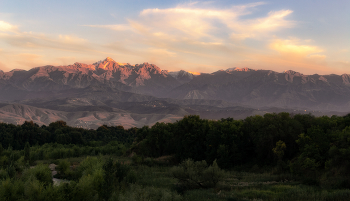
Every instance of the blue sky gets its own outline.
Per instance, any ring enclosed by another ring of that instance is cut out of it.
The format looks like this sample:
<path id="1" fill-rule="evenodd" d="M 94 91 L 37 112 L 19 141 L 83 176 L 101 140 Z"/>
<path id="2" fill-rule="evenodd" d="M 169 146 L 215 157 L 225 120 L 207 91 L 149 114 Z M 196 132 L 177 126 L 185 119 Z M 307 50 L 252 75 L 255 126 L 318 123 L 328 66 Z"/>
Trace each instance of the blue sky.
<path id="1" fill-rule="evenodd" d="M 256 69 L 267 69 L 276 71 L 293 70 L 306 74 L 337 74 L 350 73 L 350 1 L 346 0 L 328 1 L 324 0 L 264 1 L 251 1 L 217 0 L 210 1 L 158 0 L 149 1 L 141 0 L 96 0 L 74 1 L 33 0 L 29 1 L 17 0 L 0 0 L 0 69 L 7 71 L 17 68 L 24 69 L 46 65 L 67 65 L 75 62 L 92 63 L 110 56 L 118 62 L 133 64 L 147 62 L 154 63 L 162 69 L 173 71 L 182 69 L 195 72 L 210 72 L 233 67 L 246 67 Z"/>

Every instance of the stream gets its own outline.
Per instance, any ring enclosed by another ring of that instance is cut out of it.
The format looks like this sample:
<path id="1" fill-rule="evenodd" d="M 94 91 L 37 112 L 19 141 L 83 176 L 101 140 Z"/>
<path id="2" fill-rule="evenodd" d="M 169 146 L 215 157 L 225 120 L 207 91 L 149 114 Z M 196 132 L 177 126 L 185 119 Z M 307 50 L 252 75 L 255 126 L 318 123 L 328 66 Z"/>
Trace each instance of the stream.
<path id="1" fill-rule="evenodd" d="M 52 164 L 49 165 L 50 170 L 51 168 L 52 175 L 53 185 L 56 186 L 60 185 L 62 183 L 69 183 L 69 180 L 60 179 L 54 178 L 54 175 L 58 174 L 57 173 L 56 169 L 55 169 L 57 165 L 52 163 Z"/>

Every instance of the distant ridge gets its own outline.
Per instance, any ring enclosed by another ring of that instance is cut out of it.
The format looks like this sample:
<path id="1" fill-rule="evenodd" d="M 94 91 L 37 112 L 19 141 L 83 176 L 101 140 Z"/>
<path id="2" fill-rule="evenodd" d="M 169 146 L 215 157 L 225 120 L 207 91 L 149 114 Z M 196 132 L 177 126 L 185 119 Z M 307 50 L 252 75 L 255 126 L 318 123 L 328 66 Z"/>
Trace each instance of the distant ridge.
<path id="1" fill-rule="evenodd" d="M 172 122 L 189 114 L 198 114 L 209 119 L 217 119 L 229 117 L 244 118 L 249 115 L 264 114 L 273 111 L 281 111 L 311 113 L 318 115 L 344 114 L 350 112 L 350 75 L 346 74 L 340 75 L 306 75 L 290 70 L 281 73 L 269 70 L 256 70 L 248 68 L 231 68 L 210 73 L 196 73 L 183 70 L 171 72 L 160 68 L 156 65 L 145 62 L 141 64 L 130 65 L 129 63 L 120 63 L 109 57 L 89 65 L 77 62 L 71 65 L 61 66 L 48 65 L 27 70 L 15 69 L 8 72 L 0 71 L 0 101 L 2 105 L 0 109 L 0 121 L 13 122 L 32 120 L 40 124 L 46 124 L 57 119 L 65 120 L 72 126 L 83 126 L 75 121 L 91 122 L 83 124 L 93 127 L 105 124 L 112 125 L 122 124 L 126 126 L 134 126 L 151 125 L 158 121 Z"/>

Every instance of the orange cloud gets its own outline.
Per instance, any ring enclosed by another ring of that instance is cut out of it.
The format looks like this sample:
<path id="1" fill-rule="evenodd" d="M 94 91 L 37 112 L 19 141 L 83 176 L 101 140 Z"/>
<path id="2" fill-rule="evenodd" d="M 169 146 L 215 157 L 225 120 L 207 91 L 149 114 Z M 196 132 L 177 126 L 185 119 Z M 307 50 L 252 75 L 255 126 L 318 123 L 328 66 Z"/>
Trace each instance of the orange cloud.
<path id="1" fill-rule="evenodd" d="M 149 48 L 148 50 L 151 54 L 155 55 L 154 54 L 160 57 L 164 56 L 171 57 L 175 57 L 176 55 L 176 53 L 168 51 L 167 49 L 151 48 Z"/>
<path id="2" fill-rule="evenodd" d="M 322 60 L 326 58 L 326 55 L 323 55 L 315 54 L 313 55 L 309 55 L 308 58 L 312 58 L 320 60 Z"/>
<path id="3" fill-rule="evenodd" d="M 278 55 L 270 54 L 251 54 L 246 61 L 242 61 L 238 63 L 237 62 L 238 66 L 248 66 L 254 69 L 264 69 L 273 70 L 278 72 L 282 72 L 285 70 L 292 70 L 306 74 L 316 74 L 314 73 L 323 74 L 327 74 L 334 73 L 334 69 L 326 62 L 322 59 L 308 58 L 300 57 L 299 55 L 291 54 Z"/>
<path id="4" fill-rule="evenodd" d="M 5 72 L 7 72 L 11 70 L 11 69 L 8 68 L 4 63 L 0 62 L 0 70 L 1 70 Z"/>
<path id="5" fill-rule="evenodd" d="M 314 46 L 301 44 L 300 45 L 301 41 L 297 39 L 287 40 L 276 39 L 269 45 L 271 49 L 275 50 L 281 53 L 288 53 L 300 55 L 305 56 L 312 56 L 309 54 L 313 54 L 323 52 L 324 50 L 316 46 Z"/>
<path id="6" fill-rule="evenodd" d="M 201 73 L 200 72 L 196 72 L 188 71 L 190 73 L 194 75 L 200 75 Z"/>
<path id="7" fill-rule="evenodd" d="M 23 54 L 15 55 L 13 56 L 18 56 L 16 57 L 21 59 L 16 60 L 16 63 L 20 65 L 21 67 L 26 69 L 36 67 L 47 65 L 42 59 L 42 57 L 44 56 L 35 54 L 27 53 L 21 53 Z"/>

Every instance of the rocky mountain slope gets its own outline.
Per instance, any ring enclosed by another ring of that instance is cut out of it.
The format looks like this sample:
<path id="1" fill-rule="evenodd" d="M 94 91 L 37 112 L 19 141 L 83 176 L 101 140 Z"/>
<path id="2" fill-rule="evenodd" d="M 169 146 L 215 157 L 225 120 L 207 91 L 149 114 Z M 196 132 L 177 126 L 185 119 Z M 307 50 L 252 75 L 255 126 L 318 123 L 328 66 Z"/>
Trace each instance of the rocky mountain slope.
<path id="1" fill-rule="evenodd" d="M 198 74 L 184 71 L 170 72 L 161 69 L 155 65 L 146 63 L 133 65 L 126 63 L 119 63 L 110 58 L 91 64 L 76 63 L 66 66 L 46 66 L 34 68 L 28 71 L 16 69 L 9 72 L 0 71 L 0 121 L 16 123 L 20 123 L 26 120 L 32 120 L 39 124 L 47 124 L 53 121 L 60 120 L 67 121 L 69 125 L 90 128 L 95 128 L 103 124 L 114 125 L 122 125 L 126 127 L 151 125 L 158 121 L 171 122 L 190 114 L 197 114 L 204 118 L 217 119 L 230 117 L 239 118 L 257 114 L 262 115 L 268 112 L 272 112 L 311 113 L 319 115 L 345 114 L 350 111 L 350 78 L 348 74 L 338 75 L 305 75 L 292 71 L 286 71 L 282 73 L 266 70 L 255 70 L 247 68 L 232 68 L 208 74 L 204 73 Z"/>
<path id="2" fill-rule="evenodd" d="M 106 86 L 115 89 L 142 94 L 160 96 L 171 89 L 180 85 L 181 83 L 171 76 L 169 76 L 167 71 L 163 71 L 155 65 L 146 63 L 133 65 L 127 64 L 121 64 L 108 57 L 104 60 L 90 65 L 79 63 L 67 66 L 47 66 L 34 68 L 28 71 L 22 70 L 13 70 L 6 73 L 0 71 L 0 86 L 1 94 L 0 99 L 5 100 L 9 100 L 19 98 L 10 91 L 16 91 L 16 94 L 30 92 L 44 92 L 60 91 L 70 89 L 80 89 L 92 86 Z"/>
<path id="3" fill-rule="evenodd" d="M 206 99 L 221 100 L 243 104 L 253 107 L 271 107 L 294 108 L 307 108 L 317 110 L 326 110 L 349 111 L 350 107 L 350 94 L 349 75 L 345 74 L 341 75 L 304 75 L 300 73 L 292 71 L 286 71 L 282 73 L 278 73 L 273 71 L 263 70 L 245 69 L 239 69 L 220 71 L 209 74 L 202 74 L 194 78 L 189 82 L 182 85 L 172 90 L 167 97 L 178 99 Z"/>

